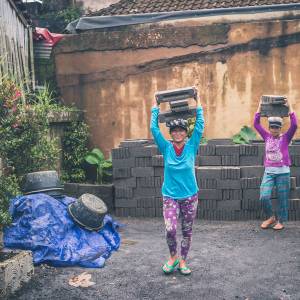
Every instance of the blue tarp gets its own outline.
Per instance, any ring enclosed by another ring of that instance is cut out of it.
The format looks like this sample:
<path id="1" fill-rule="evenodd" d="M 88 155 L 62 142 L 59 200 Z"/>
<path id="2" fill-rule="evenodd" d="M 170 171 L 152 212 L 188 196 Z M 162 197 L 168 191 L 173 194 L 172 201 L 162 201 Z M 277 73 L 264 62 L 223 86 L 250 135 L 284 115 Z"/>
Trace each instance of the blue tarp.
<path id="1" fill-rule="evenodd" d="M 44 263 L 48 263 L 54 266 L 78 266 L 95 268 L 96 267 L 103 267 L 106 259 L 110 256 L 112 252 L 118 249 L 120 244 L 120 237 L 117 231 L 118 225 L 109 215 L 105 215 L 104 222 L 105 226 L 98 232 L 92 232 L 84 229 L 77 225 L 71 218 L 67 210 L 67 205 L 77 199 L 68 197 L 64 197 L 58 200 L 45 194 L 34 194 L 36 195 L 19 196 L 11 200 L 10 211 L 13 218 L 12 225 L 4 229 L 4 247 L 31 250 L 33 254 L 33 260 L 35 264 Z"/>

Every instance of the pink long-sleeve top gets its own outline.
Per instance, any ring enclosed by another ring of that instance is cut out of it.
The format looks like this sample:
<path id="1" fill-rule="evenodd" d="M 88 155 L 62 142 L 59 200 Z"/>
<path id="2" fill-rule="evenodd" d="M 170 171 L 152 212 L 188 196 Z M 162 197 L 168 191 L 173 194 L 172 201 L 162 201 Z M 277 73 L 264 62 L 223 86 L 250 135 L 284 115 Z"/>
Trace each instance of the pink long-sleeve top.
<path id="1" fill-rule="evenodd" d="M 276 138 L 272 136 L 272 134 L 263 128 L 260 123 L 260 113 L 255 114 L 254 122 L 254 126 L 265 142 L 265 148 L 264 167 L 275 167 L 290 166 L 291 162 L 289 154 L 288 147 L 297 129 L 297 119 L 294 112 L 290 114 L 290 126 L 287 132 L 283 134 Z"/>

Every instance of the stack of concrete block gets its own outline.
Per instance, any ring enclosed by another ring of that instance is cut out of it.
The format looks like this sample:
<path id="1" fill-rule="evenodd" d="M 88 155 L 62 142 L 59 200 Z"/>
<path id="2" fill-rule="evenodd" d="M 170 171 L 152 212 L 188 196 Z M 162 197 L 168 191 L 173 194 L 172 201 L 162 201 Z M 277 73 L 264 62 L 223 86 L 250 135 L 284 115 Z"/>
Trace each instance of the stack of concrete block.
<path id="1" fill-rule="evenodd" d="M 259 189 L 264 170 L 263 164 L 264 148 L 264 143 L 254 143 L 250 145 L 243 145 L 225 144 L 219 145 L 216 141 L 199 147 L 195 170 L 197 180 L 199 188 L 199 202 L 197 216 L 202 219 L 219 220 L 237 220 L 256 219 L 262 217 L 261 206 L 259 199 Z M 157 217 L 162 216 L 162 203 L 161 188 L 163 181 L 163 158 L 152 140 L 134 140 L 122 142 L 119 148 L 112 150 L 112 156 L 115 191 L 116 216 L 149 217 Z M 290 145 L 290 152 L 292 160 L 291 175 L 291 190 L 289 215 L 291 220 L 300 220 L 300 164 L 300 145 Z M 276 191 L 274 189 L 273 196 L 275 204 Z"/>
<path id="2" fill-rule="evenodd" d="M 157 146 L 154 145 L 152 140 L 126 140 L 120 144 L 120 147 L 112 150 L 113 174 L 115 190 L 115 211 L 117 216 L 153 217 L 162 216 L 162 207 L 161 190 L 163 179 L 163 171 L 161 159 L 156 162 L 156 157 L 158 154 Z"/>

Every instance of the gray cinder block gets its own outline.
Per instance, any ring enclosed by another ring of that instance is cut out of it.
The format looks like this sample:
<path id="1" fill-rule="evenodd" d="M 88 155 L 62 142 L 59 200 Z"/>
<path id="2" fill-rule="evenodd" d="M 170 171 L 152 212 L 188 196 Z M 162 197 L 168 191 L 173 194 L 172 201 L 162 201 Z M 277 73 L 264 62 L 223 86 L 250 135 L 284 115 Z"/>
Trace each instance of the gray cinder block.
<path id="1" fill-rule="evenodd" d="M 240 167 L 222 167 L 221 172 L 221 179 L 240 179 Z"/>
<path id="2" fill-rule="evenodd" d="M 241 178 L 247 178 L 258 177 L 262 177 L 264 173 L 264 167 L 262 166 L 242 166 L 241 169 Z"/>
<path id="3" fill-rule="evenodd" d="M 153 196 L 151 197 L 145 197 L 137 198 L 137 207 L 150 208 L 155 208 L 155 197 Z"/>
<path id="4" fill-rule="evenodd" d="M 135 166 L 135 159 L 133 157 L 129 158 L 117 159 L 113 158 L 112 161 L 113 168 L 130 168 Z"/>
<path id="5" fill-rule="evenodd" d="M 164 175 L 164 168 L 162 167 L 155 167 L 154 170 L 154 176 L 159 176 L 163 177 Z"/>
<path id="6" fill-rule="evenodd" d="M 240 180 L 228 179 L 226 180 L 217 180 L 217 189 L 241 189 L 241 182 Z"/>
<path id="7" fill-rule="evenodd" d="M 162 185 L 162 178 L 160 177 L 140 177 L 142 178 L 137 178 L 137 186 L 140 187 L 161 187 Z"/>
<path id="8" fill-rule="evenodd" d="M 115 187 L 115 197 L 118 198 L 132 198 L 133 196 L 133 190 L 132 188 L 122 187 Z"/>
<path id="9" fill-rule="evenodd" d="M 152 157 L 135 157 L 135 167 L 151 167 L 152 165 Z"/>
<path id="10" fill-rule="evenodd" d="M 289 206 L 291 210 L 299 210 L 300 212 L 300 199 L 290 199 L 289 202 Z"/>
<path id="11" fill-rule="evenodd" d="M 208 140 L 207 144 L 210 145 L 234 145 L 232 139 L 212 139 Z"/>
<path id="12" fill-rule="evenodd" d="M 300 155 L 295 155 L 291 155 L 292 166 L 299 167 L 300 167 Z M 298 153 L 299 154 L 300 154 L 300 152 Z"/>
<path id="13" fill-rule="evenodd" d="M 263 165 L 263 157 L 259 156 L 240 156 L 240 165 L 243 166 L 248 166 L 259 165 Z"/>
<path id="14" fill-rule="evenodd" d="M 197 167 L 195 168 L 196 172 L 196 175 L 198 180 L 201 179 L 221 179 L 221 171 L 222 167 Z"/>
<path id="15" fill-rule="evenodd" d="M 296 199 L 300 198 L 300 187 L 296 187 L 296 188 L 290 191 L 290 199 L 294 199 L 298 198 Z"/>
<path id="16" fill-rule="evenodd" d="M 137 185 L 137 178 L 135 177 L 131 177 L 129 178 L 115 179 L 114 177 L 113 183 L 115 187 L 126 187 L 130 188 L 138 186 Z"/>
<path id="17" fill-rule="evenodd" d="M 161 188 L 157 187 L 137 187 L 133 192 L 135 197 L 139 198 L 140 197 L 152 197 L 150 196 L 160 197 L 161 195 Z"/>
<path id="18" fill-rule="evenodd" d="M 152 166 L 155 167 L 160 166 L 158 167 L 163 167 L 164 164 L 164 160 L 162 155 L 156 155 L 151 158 L 152 160 Z"/>
<path id="19" fill-rule="evenodd" d="M 126 147 L 130 148 L 135 147 L 142 147 L 146 145 L 148 145 L 149 141 L 150 140 L 140 139 L 135 139 L 131 140 L 129 139 L 127 140 L 121 141 L 120 146 L 121 147 Z"/>
<path id="20" fill-rule="evenodd" d="M 262 117 L 278 116 L 283 117 L 287 117 L 289 113 L 289 109 L 286 105 L 280 104 L 276 105 L 268 104 L 261 104 L 261 109 L 260 113 Z"/>
<path id="21" fill-rule="evenodd" d="M 289 146 L 289 154 L 292 155 L 299 155 L 300 153 L 300 145 L 294 144 L 293 144 Z"/>
<path id="22" fill-rule="evenodd" d="M 221 156 L 221 160 L 222 166 L 239 166 L 240 162 L 240 159 L 239 154 L 235 154 L 233 155 L 225 155 Z"/>
<path id="23" fill-rule="evenodd" d="M 130 157 L 130 153 L 129 148 L 123 147 L 125 148 L 118 148 L 112 149 L 111 153 L 112 157 L 112 159 L 121 159 L 128 158 Z"/>
<path id="24" fill-rule="evenodd" d="M 200 179 L 196 181 L 198 182 L 197 183 L 200 190 L 203 189 L 216 189 L 217 187 L 217 180 L 215 179 Z"/>
<path id="25" fill-rule="evenodd" d="M 216 146 L 214 145 L 200 145 L 199 149 L 198 150 L 198 154 L 201 156 L 214 156 L 216 153 Z"/>
<path id="26" fill-rule="evenodd" d="M 225 200 L 241 200 L 242 198 L 242 190 L 238 189 L 223 189 L 222 192 L 222 199 Z"/>
<path id="27" fill-rule="evenodd" d="M 133 208 L 137 207 L 137 199 L 135 198 L 127 199 L 129 198 L 116 198 L 115 201 L 115 207 L 118 208 Z"/>
<path id="28" fill-rule="evenodd" d="M 229 155 L 235 155 L 239 156 L 240 152 L 240 146 L 238 145 L 216 145 L 216 155 L 226 156 Z"/>
<path id="29" fill-rule="evenodd" d="M 260 189 L 246 189 L 244 190 L 243 191 L 243 199 L 247 199 L 258 200 L 260 197 Z"/>
<path id="30" fill-rule="evenodd" d="M 198 205 L 201 209 L 208 210 L 213 210 L 217 209 L 217 200 L 212 199 L 208 199 L 206 200 L 199 200 Z"/>
<path id="31" fill-rule="evenodd" d="M 154 168 L 152 167 L 134 167 L 136 168 L 132 168 L 131 171 L 132 176 L 137 177 L 143 177 L 154 176 Z"/>
<path id="32" fill-rule="evenodd" d="M 256 145 L 252 145 L 252 144 L 250 145 L 240 145 L 240 155 L 243 156 L 257 156 L 258 154 L 258 146 Z"/>
<path id="33" fill-rule="evenodd" d="M 221 165 L 221 156 L 199 156 L 198 159 L 198 165 L 201 166 L 217 166 Z"/>
<path id="34" fill-rule="evenodd" d="M 262 208 L 262 204 L 260 200 L 258 199 L 243 199 L 242 202 L 242 209 L 249 210 L 261 210 Z"/>
<path id="35" fill-rule="evenodd" d="M 242 178 L 241 181 L 241 185 L 242 189 L 255 189 L 260 187 L 261 183 L 261 178 L 259 177 L 256 177 L 252 178 Z"/>
<path id="36" fill-rule="evenodd" d="M 217 200 L 222 199 L 222 191 L 217 189 L 203 189 L 199 191 L 198 195 L 198 199 L 201 200 L 211 200 L 209 199 Z"/>
<path id="37" fill-rule="evenodd" d="M 225 210 L 229 210 L 231 211 L 236 210 L 240 210 L 241 208 L 241 200 L 227 200 L 223 201 L 218 201 L 217 206 L 218 204 L 218 209 Z"/>
<path id="38" fill-rule="evenodd" d="M 148 145 L 150 146 L 141 147 L 129 148 L 130 155 L 134 157 L 151 157 L 155 155 L 159 155 L 158 150 L 156 145 Z"/>
<path id="39" fill-rule="evenodd" d="M 131 168 L 113 168 L 113 177 L 114 179 L 123 178 L 127 178 L 131 177 Z"/>
<path id="40" fill-rule="evenodd" d="M 291 168 L 290 166 L 291 176 L 295 177 L 299 177 L 300 175 L 300 167 L 298 167 L 292 166 Z"/>

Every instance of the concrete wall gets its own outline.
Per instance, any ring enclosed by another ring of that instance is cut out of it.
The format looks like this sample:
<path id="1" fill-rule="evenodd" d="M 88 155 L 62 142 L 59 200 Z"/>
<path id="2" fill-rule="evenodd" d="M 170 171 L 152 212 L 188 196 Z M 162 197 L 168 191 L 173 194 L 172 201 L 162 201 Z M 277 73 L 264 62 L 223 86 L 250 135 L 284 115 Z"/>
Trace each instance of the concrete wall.
<path id="1" fill-rule="evenodd" d="M 85 116 L 92 132 L 92 144 L 101 148 L 107 153 L 126 138 L 151 138 L 149 129 L 151 101 L 155 91 L 194 85 L 199 89 L 205 112 L 206 126 L 204 135 L 208 138 L 220 138 L 229 137 L 238 132 L 243 125 L 251 125 L 261 94 L 284 94 L 289 98 L 300 116 L 300 19 L 291 13 L 287 15 L 275 13 L 224 17 L 210 17 L 120 28 L 116 30 L 87 32 L 79 35 L 70 35 L 60 42 L 55 50 L 56 73 L 63 100 L 68 104 L 74 104 L 86 111 Z"/>

